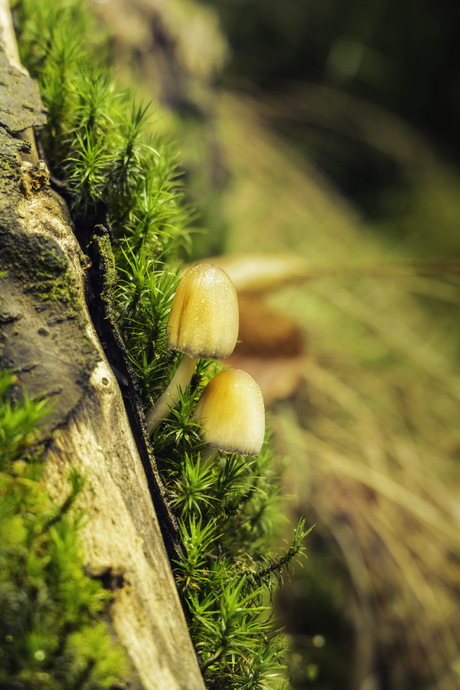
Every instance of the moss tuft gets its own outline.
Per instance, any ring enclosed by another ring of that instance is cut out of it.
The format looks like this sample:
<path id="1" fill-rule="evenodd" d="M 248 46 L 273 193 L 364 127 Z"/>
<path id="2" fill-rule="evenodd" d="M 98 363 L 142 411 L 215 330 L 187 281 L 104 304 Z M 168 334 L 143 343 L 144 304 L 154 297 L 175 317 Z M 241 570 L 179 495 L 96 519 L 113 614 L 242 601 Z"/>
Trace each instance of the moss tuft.
<path id="1" fill-rule="evenodd" d="M 0 611 L 0 688 L 20 690 L 60 690 L 72 687 L 81 690 L 102 690 L 121 678 L 125 672 L 124 654 L 113 641 L 107 625 L 100 620 L 110 598 L 98 582 L 85 575 L 78 539 L 82 515 L 70 509 L 83 484 L 81 478 L 74 473 L 69 478 L 69 496 L 62 505 L 56 505 L 40 482 L 42 467 L 36 454 L 31 456 L 31 447 L 37 437 L 37 426 L 49 411 L 46 401 L 34 401 L 25 396 L 19 405 L 8 401 L 8 390 L 14 382 L 14 377 L 6 373 L 0 373 Z"/>

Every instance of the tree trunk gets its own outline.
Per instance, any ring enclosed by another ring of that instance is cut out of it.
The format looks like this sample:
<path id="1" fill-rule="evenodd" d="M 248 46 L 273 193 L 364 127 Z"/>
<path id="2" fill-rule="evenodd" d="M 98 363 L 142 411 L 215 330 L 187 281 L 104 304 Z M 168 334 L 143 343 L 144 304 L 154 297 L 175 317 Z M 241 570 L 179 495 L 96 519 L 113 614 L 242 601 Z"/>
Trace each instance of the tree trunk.
<path id="1" fill-rule="evenodd" d="M 87 480 L 78 502 L 87 517 L 80 537 L 90 572 L 105 573 L 115 589 L 110 615 L 115 635 L 126 649 L 134 671 L 129 687 L 149 690 L 200 689 L 204 687 L 173 578 L 165 543 L 171 558 L 177 552 L 173 521 L 169 514 L 146 439 L 135 388 L 116 332 L 112 327 L 107 298 L 111 251 L 102 230 L 93 245 L 91 262 L 79 246 L 64 202 L 50 187 L 47 166 L 34 155 L 32 131 L 46 120 L 36 86 L 14 60 L 14 42 L 3 18 L 3 41 L 6 49 L 0 51 L 0 335 L 0 368 L 12 371 L 18 376 L 17 395 L 25 391 L 32 397 L 48 397 L 52 403 L 52 411 L 41 427 L 41 438 L 45 440 L 45 482 L 51 494 L 62 502 L 69 493 L 68 474 L 74 468 Z"/>

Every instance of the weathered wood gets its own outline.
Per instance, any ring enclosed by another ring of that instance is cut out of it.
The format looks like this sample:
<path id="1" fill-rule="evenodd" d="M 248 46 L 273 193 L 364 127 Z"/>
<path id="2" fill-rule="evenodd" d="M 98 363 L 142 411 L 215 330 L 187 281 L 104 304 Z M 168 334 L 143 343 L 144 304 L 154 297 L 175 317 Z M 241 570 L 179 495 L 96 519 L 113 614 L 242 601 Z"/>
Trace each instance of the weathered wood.
<path id="1" fill-rule="evenodd" d="M 18 138 L 20 131 L 42 124 L 43 109 L 36 93 L 27 101 L 28 78 L 21 74 L 26 90 L 19 93 L 28 115 L 27 122 L 14 120 L 19 103 L 10 89 L 11 80 L 20 78 L 10 63 L 2 72 L 3 92 L 0 96 L 0 228 L 0 367 L 14 371 L 18 376 L 17 395 L 24 389 L 32 396 L 47 396 L 54 405 L 42 428 L 43 438 L 49 438 L 44 456 L 46 485 L 60 502 L 69 493 L 68 474 L 74 468 L 87 480 L 79 502 L 88 517 L 80 535 L 88 566 L 93 571 L 110 568 L 121 574 L 110 611 L 114 632 L 127 651 L 138 679 L 129 686 L 150 690 L 202 690 L 204 686 L 186 625 L 149 488 L 153 480 L 146 475 L 146 461 L 141 459 L 118 385 L 88 312 L 85 299 L 85 277 L 89 265 L 74 235 L 64 204 L 50 189 L 47 169 L 42 160 L 33 166 L 20 157 L 30 147 Z M 6 65 L 4 54 L 0 52 L 0 60 Z"/>

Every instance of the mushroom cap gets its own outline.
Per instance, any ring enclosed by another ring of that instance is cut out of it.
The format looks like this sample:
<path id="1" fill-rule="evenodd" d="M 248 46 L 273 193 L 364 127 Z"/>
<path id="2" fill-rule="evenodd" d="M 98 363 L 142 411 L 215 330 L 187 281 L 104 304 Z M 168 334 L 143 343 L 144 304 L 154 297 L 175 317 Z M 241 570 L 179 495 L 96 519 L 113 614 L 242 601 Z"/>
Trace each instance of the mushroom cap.
<path id="1" fill-rule="evenodd" d="M 199 264 L 188 269 L 179 284 L 173 301 L 167 329 L 169 346 L 195 359 L 202 358 L 222 359 L 228 357 L 234 349 L 238 336 L 239 320 L 238 301 L 235 287 L 223 269 L 210 264 Z"/>
<path id="2" fill-rule="evenodd" d="M 194 417 L 201 424 L 203 440 L 212 447 L 231 452 L 247 455 L 258 455 L 263 444 L 265 429 L 265 412 L 262 394 L 258 385 L 250 375 L 243 370 L 228 369 L 212 379 L 204 389 L 194 413 Z"/>

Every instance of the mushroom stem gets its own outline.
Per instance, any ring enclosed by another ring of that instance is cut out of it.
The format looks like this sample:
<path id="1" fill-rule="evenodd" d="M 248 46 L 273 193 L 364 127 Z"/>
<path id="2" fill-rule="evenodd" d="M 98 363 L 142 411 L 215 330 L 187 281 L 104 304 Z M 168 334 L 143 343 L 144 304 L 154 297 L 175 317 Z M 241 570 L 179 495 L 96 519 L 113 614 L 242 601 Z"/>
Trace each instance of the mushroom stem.
<path id="1" fill-rule="evenodd" d="M 185 354 L 184 354 L 174 375 L 169 384 L 165 390 L 148 412 L 146 416 L 146 423 L 149 436 L 169 414 L 179 401 L 180 393 L 185 390 L 193 374 L 197 360 Z"/>

